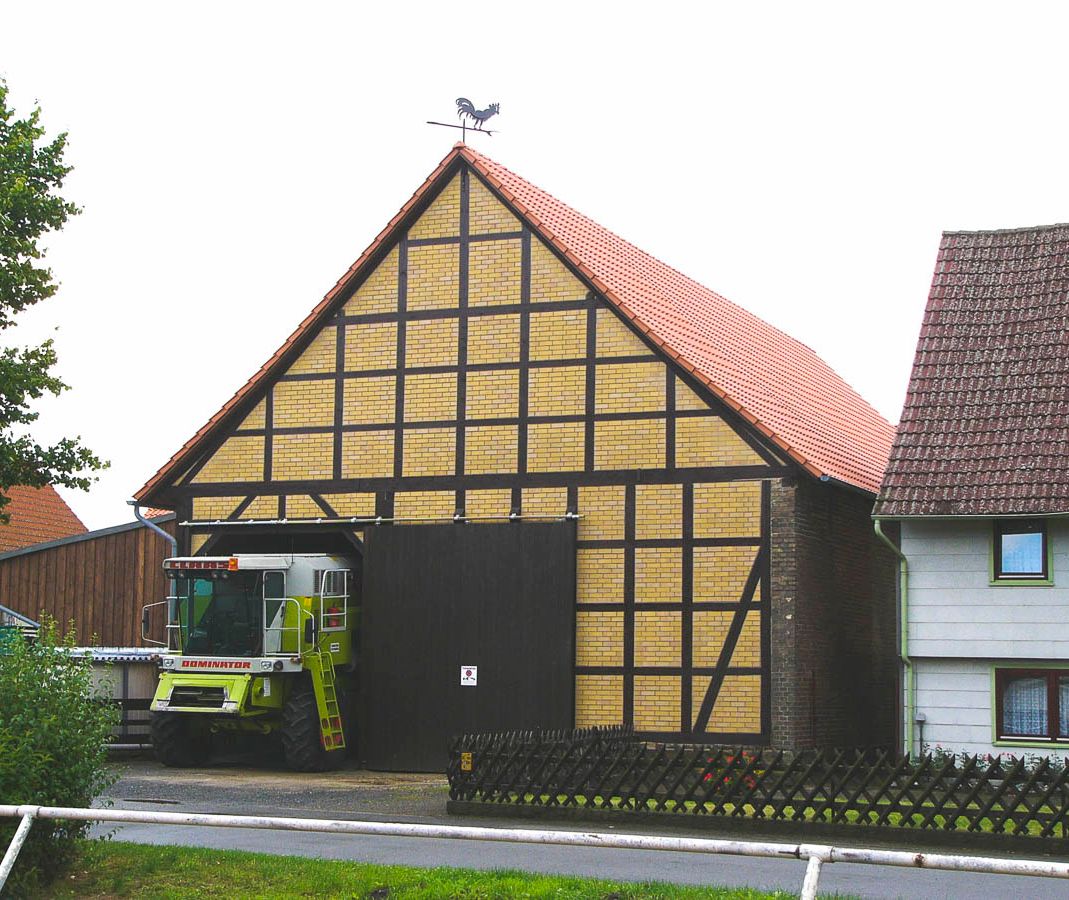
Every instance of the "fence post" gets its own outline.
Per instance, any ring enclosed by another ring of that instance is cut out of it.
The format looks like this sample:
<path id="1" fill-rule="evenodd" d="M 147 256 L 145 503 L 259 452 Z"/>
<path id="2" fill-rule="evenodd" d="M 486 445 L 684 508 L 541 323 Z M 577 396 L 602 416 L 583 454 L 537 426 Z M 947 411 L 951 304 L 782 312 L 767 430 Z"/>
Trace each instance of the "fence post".
<path id="1" fill-rule="evenodd" d="M 800 895 L 800 900 L 816 900 L 817 894 L 817 888 L 823 861 L 820 855 L 811 855 L 808 860 L 804 879 Z"/>
<path id="2" fill-rule="evenodd" d="M 21 821 L 0 865 L 0 892 L 2 892 L 7 879 L 15 863 L 17 857 L 28 835 L 39 807 L 31 807 L 24 814 Z"/>

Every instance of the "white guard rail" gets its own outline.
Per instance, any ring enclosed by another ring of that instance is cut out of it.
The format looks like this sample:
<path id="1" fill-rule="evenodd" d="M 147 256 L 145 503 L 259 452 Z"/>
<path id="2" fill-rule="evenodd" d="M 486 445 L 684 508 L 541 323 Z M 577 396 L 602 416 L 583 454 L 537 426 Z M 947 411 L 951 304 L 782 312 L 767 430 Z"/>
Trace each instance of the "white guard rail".
<path id="1" fill-rule="evenodd" d="M 625 834 L 390 823 L 357 821 L 122 810 L 0 805 L 0 816 L 22 818 L 0 866 L 0 892 L 35 819 L 60 819 L 80 821 L 204 826 L 506 842 L 667 851 L 807 860 L 801 895 L 802 900 L 814 900 L 822 864 L 837 862 L 1001 874 L 1069 878 L 1069 863 L 884 850 L 840 848 L 822 845 L 736 841 Z"/>

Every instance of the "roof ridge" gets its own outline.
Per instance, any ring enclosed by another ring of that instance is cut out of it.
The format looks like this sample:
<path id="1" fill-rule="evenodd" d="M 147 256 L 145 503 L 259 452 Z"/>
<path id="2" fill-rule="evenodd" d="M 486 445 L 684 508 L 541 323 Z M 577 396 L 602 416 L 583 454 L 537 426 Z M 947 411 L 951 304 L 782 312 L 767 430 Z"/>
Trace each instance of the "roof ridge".
<path id="1" fill-rule="evenodd" d="M 1069 228 L 1069 222 L 1037 226 L 1025 226 L 1008 228 L 968 230 L 945 230 L 941 232 L 944 237 L 953 237 L 1008 234 L 1037 233 Z"/>

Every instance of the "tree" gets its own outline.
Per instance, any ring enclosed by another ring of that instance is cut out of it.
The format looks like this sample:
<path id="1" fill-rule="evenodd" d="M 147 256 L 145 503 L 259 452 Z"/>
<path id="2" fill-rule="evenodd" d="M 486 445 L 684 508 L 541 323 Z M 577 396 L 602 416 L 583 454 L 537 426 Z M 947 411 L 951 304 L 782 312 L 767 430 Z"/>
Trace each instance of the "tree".
<path id="1" fill-rule="evenodd" d="M 43 235 L 60 229 L 69 218 L 81 210 L 58 193 L 71 167 L 64 163 L 67 135 L 62 133 L 46 144 L 38 107 L 27 118 L 18 119 L 7 104 L 8 86 L 0 78 L 0 331 L 13 325 L 17 313 L 53 295 L 58 290 L 50 269 L 40 263 L 46 253 L 39 243 Z M 52 340 L 33 348 L 0 347 L 0 522 L 6 522 L 7 489 L 16 485 L 40 487 L 50 483 L 86 490 L 95 479 L 91 474 L 108 465 L 80 443 L 80 438 L 64 438 L 51 446 L 41 446 L 25 430 L 38 416 L 30 404 L 47 393 L 57 396 L 69 387 L 51 372 L 57 360 Z"/>

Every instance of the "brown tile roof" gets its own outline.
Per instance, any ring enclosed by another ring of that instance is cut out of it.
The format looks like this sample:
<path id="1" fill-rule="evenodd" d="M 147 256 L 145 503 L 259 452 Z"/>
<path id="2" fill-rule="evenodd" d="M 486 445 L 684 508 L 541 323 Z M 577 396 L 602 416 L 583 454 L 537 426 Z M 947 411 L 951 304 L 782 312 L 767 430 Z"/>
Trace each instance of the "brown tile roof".
<path id="1" fill-rule="evenodd" d="M 874 514 L 882 517 L 1069 513 L 1069 224 L 1044 227 L 989 232 L 948 232 L 943 235 L 902 418 Z"/>
<path id="2" fill-rule="evenodd" d="M 642 251 L 490 159 L 459 143 L 274 356 L 134 497 L 147 499 L 194 456 L 211 431 L 285 360 L 290 359 L 313 326 L 331 312 L 336 298 L 381 254 L 399 226 L 461 161 L 468 163 L 534 231 L 554 247 L 643 333 L 810 474 L 836 479 L 875 493 L 879 485 L 894 429 L 808 347 Z"/>
<path id="3" fill-rule="evenodd" d="M 40 488 L 17 486 L 9 488 L 6 492 L 11 501 L 3 510 L 10 515 L 10 523 L 0 526 L 0 553 L 87 532 L 85 526 L 51 485 Z"/>

